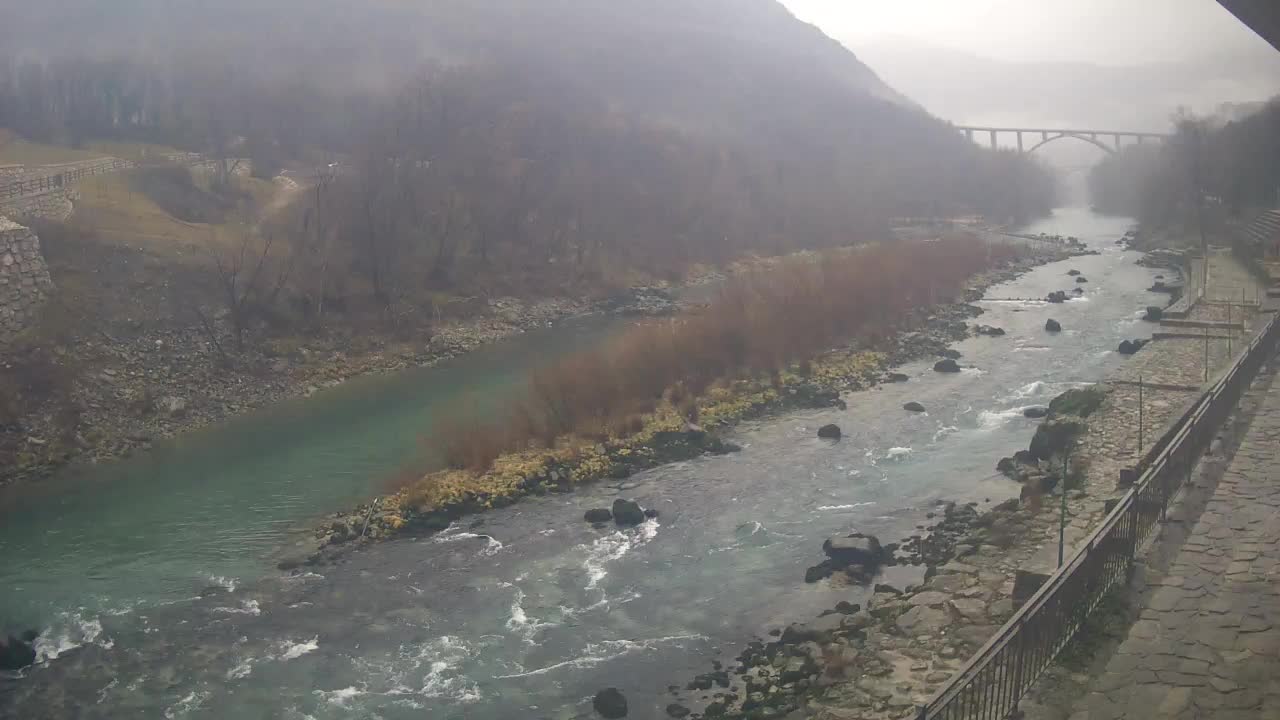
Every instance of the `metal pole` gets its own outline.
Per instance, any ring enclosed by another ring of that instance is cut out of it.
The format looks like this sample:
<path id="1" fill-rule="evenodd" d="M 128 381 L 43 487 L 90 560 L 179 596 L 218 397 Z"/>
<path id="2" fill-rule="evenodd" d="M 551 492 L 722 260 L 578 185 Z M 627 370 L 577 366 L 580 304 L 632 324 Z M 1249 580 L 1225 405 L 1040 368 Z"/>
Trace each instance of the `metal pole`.
<path id="1" fill-rule="evenodd" d="M 1143 378 L 1140 374 L 1138 381 L 1139 420 L 1138 425 L 1138 454 L 1139 460 L 1141 460 L 1144 444 L 1144 391 Z"/>
<path id="2" fill-rule="evenodd" d="M 1204 349 L 1203 372 L 1204 381 L 1207 382 L 1209 378 L 1209 330 L 1206 326 L 1204 329 Z"/>
<path id="3" fill-rule="evenodd" d="M 1234 332 L 1232 325 L 1232 307 L 1228 300 L 1227 309 L 1228 307 L 1228 326 L 1227 330 L 1228 334 L 1227 340 L 1228 356 L 1229 359 L 1232 354 L 1232 340 Z"/>
<path id="4" fill-rule="evenodd" d="M 1061 568 L 1064 562 L 1065 540 L 1066 510 L 1067 482 L 1067 478 L 1069 455 L 1064 449 L 1063 462 L 1063 469 L 1061 487 L 1060 520 L 1058 558 L 1058 567 Z"/>

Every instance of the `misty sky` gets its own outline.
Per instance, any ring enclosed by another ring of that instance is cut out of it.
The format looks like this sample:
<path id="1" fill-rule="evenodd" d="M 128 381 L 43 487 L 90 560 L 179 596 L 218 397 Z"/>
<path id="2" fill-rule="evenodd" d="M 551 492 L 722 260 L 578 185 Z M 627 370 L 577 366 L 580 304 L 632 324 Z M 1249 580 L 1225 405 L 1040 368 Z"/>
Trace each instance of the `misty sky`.
<path id="1" fill-rule="evenodd" d="M 1136 64 L 1193 58 L 1270 47 L 1213 0 L 889 0 L 782 0 L 798 17 L 812 23 L 856 51 L 859 40 L 900 37 L 998 59 L 1011 60 L 1095 62 L 1105 64 Z"/>

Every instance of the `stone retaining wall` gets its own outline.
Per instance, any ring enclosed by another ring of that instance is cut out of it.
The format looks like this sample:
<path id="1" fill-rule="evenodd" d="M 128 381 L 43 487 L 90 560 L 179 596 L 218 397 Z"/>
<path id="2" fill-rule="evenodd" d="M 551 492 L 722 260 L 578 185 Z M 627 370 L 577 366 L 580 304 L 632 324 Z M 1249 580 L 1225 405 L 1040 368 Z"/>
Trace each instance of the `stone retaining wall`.
<path id="1" fill-rule="evenodd" d="M 31 218 L 42 218 L 57 221 L 67 221 L 74 211 L 74 201 L 78 199 L 77 189 L 67 188 L 37 195 L 27 196 L 10 200 L 0 200 L 0 217 Z"/>
<path id="2" fill-rule="evenodd" d="M 5 344 L 27 327 L 53 286 L 36 234 L 30 229 L 0 216 L 0 346 Z"/>

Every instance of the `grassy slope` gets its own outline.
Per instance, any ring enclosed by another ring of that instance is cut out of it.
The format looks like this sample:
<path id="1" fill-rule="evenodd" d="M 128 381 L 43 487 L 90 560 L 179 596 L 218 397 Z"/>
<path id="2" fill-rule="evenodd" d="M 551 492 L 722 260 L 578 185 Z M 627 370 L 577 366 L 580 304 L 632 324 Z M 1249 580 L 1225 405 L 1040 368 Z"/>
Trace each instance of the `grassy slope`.
<path id="1" fill-rule="evenodd" d="M 91 150 L 82 150 L 59 146 L 31 142 L 16 138 L 11 135 L 0 136 L 0 165 L 14 164 L 35 166 L 75 162 L 105 157 L 104 153 Z"/>

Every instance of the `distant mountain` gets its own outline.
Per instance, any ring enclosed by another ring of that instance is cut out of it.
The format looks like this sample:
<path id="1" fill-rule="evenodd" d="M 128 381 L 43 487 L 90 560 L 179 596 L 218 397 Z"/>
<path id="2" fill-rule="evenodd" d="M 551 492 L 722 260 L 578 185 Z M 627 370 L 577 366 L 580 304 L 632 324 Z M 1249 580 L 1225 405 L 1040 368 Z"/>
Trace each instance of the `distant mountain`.
<path id="1" fill-rule="evenodd" d="M 1171 114 L 1180 106 L 1205 115 L 1215 112 L 1220 104 L 1266 100 L 1280 91 L 1280 54 L 1266 48 L 1185 62 L 1122 67 L 1082 63 L 1017 63 L 990 59 L 901 39 L 887 39 L 872 43 L 860 43 L 856 50 L 890 83 L 912 97 L 930 111 L 955 122 L 977 124 L 1074 126 L 1159 131 L 1169 130 Z"/>

